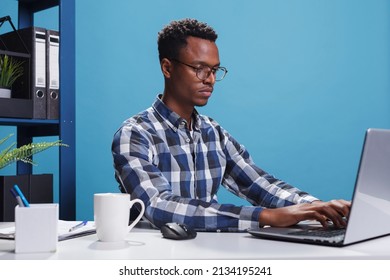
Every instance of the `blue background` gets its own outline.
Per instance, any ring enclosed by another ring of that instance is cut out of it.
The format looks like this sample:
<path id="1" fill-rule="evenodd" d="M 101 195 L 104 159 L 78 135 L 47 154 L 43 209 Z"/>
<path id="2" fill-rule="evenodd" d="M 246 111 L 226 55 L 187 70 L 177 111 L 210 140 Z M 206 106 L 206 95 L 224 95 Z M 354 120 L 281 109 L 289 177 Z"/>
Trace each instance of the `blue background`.
<path id="1" fill-rule="evenodd" d="M 229 69 L 228 76 L 217 85 L 208 106 L 198 109 L 201 113 L 211 116 L 248 148 L 256 163 L 268 172 L 325 200 L 336 198 L 350 199 L 358 165 L 365 130 L 369 127 L 390 128 L 390 2 L 386 0 L 272 0 L 214 1 L 152 0 L 134 1 L 118 0 L 102 1 L 84 0 L 76 2 L 76 123 L 77 219 L 93 219 L 93 192 L 117 192 L 117 185 L 113 178 L 112 158 L 110 148 L 113 134 L 125 119 L 151 105 L 156 95 L 163 90 L 163 81 L 159 66 L 156 40 L 158 31 L 171 20 L 192 17 L 208 23 L 217 30 L 221 64 Z M 34 173 L 53 173 L 58 177 L 58 150 L 54 149 L 34 157 L 39 164 L 34 169 Z M 35 25 L 58 30 L 58 7 L 36 14 Z M 0 5 L 0 16 L 10 15 L 17 24 L 17 0 L 1 0 Z M 222 190 L 220 196 L 220 202 L 246 203 Z M 0 137 L 14 131 L 14 128 L 0 127 Z M 0 174 L 14 174 L 15 166 L 0 170 Z M 4 25 L 0 33 L 8 31 L 8 26 Z M 51 137 L 37 140 L 52 140 L 57 138 Z M 58 202 L 58 188 L 54 199 Z"/>

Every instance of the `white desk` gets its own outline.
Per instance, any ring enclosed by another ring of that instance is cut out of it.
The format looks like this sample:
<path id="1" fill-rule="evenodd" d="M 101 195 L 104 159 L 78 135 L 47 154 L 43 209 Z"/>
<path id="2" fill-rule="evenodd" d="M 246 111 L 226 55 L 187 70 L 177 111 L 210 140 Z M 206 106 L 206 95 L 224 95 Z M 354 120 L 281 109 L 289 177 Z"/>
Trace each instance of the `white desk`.
<path id="1" fill-rule="evenodd" d="M 381 259 L 390 260 L 390 236 L 380 238 L 339 248 L 266 240 L 254 238 L 248 233 L 199 233 L 195 239 L 178 241 L 163 239 L 160 231 L 146 228 L 135 228 L 129 234 L 126 242 L 118 244 L 98 242 L 96 234 L 59 242 L 57 252 L 53 253 L 25 254 L 14 254 L 14 240 L 0 240 L 0 259 L 19 259 L 23 260 L 38 259 L 43 260 L 47 259 L 70 260 L 127 260 L 136 259 L 140 260 L 155 259 L 162 259 L 169 260 L 176 259 L 193 260 L 210 259 L 266 259 L 270 260 L 287 259 Z M 0 223 L 0 226 L 5 226 L 5 223 Z"/>

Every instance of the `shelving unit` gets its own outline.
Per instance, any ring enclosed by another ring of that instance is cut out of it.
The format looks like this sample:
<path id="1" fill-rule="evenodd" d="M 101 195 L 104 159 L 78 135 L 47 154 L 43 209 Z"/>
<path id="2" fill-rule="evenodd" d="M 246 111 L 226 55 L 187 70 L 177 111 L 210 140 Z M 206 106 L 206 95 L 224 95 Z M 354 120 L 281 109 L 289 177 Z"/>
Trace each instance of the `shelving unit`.
<path id="1" fill-rule="evenodd" d="M 32 142 L 34 137 L 51 136 L 58 136 L 65 143 L 69 145 L 67 149 L 60 148 L 59 157 L 59 191 L 60 219 L 67 220 L 76 220 L 76 188 L 75 125 L 75 15 L 75 0 L 19 0 L 18 7 L 18 29 L 34 26 L 34 13 L 47 9 L 58 6 L 59 10 L 60 48 L 60 112 L 58 120 L 21 119 L 13 118 L 0 118 L 0 126 L 13 126 L 17 128 L 17 145 L 20 146 Z M 17 168 L 17 174 L 32 174 L 32 166 L 18 161 Z"/>

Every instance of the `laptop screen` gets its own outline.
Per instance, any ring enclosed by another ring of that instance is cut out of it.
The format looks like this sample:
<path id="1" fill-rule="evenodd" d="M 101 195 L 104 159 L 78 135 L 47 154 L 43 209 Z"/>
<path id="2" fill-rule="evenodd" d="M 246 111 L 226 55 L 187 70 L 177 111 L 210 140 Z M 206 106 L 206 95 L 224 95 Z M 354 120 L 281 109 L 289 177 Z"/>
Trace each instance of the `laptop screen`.
<path id="1" fill-rule="evenodd" d="M 368 129 L 366 134 L 358 172 L 350 215 L 344 244 L 347 244 L 388 234 L 390 233 L 390 223 L 387 222 L 390 220 L 390 130 L 378 129 Z"/>

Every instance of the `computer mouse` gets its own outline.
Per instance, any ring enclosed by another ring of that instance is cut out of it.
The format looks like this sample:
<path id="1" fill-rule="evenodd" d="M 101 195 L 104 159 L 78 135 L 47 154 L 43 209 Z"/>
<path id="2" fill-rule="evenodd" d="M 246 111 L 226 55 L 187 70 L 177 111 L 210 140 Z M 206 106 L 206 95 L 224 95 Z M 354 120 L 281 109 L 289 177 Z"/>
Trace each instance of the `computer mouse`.
<path id="1" fill-rule="evenodd" d="M 167 223 L 160 228 L 160 230 L 164 238 L 177 240 L 192 239 L 196 237 L 197 233 L 196 231 L 190 228 L 183 224 L 180 224 L 172 222 L 171 223 Z"/>

